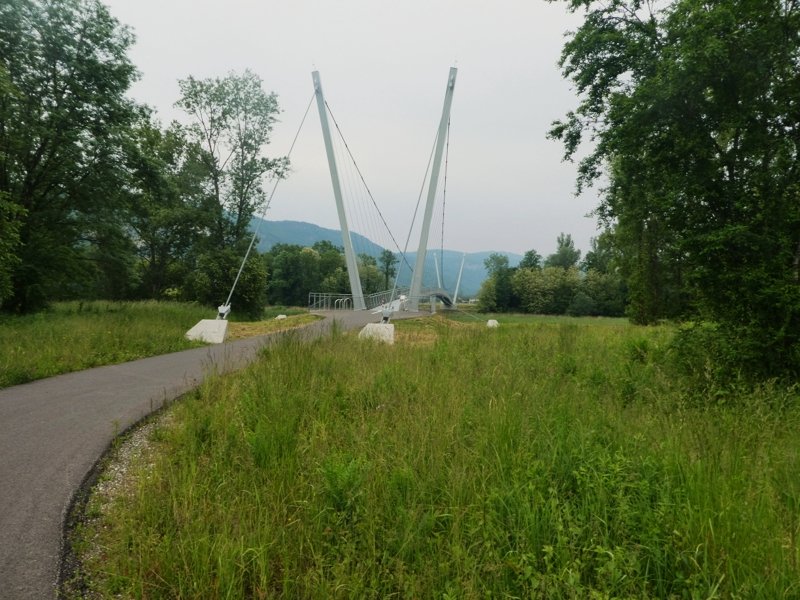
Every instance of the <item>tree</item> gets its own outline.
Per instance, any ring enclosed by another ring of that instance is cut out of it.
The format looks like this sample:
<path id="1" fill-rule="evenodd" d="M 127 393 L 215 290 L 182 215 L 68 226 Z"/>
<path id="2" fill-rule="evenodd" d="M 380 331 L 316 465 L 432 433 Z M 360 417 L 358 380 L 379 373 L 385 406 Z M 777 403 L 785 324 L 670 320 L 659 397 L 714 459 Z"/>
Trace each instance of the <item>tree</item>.
<path id="1" fill-rule="evenodd" d="M 378 266 L 375 258 L 361 253 L 358 258 L 367 260 L 359 260 L 358 269 L 362 287 L 362 291 L 365 295 L 374 294 L 384 290 L 384 276 Z M 348 284 L 348 292 L 349 290 L 349 282 Z"/>
<path id="2" fill-rule="evenodd" d="M 564 269 L 568 269 L 577 265 L 580 258 L 581 252 L 574 247 L 574 243 L 570 234 L 565 234 L 562 232 L 557 238 L 557 249 L 555 253 L 548 256 L 545 262 L 545 267 L 560 267 Z"/>
<path id="3" fill-rule="evenodd" d="M 520 269 L 513 274 L 512 283 L 515 295 L 519 298 L 519 303 L 524 312 L 544 314 L 565 314 L 579 288 L 580 282 L 579 272 L 576 267 L 564 268 L 550 266 L 540 270 L 528 269 Z"/>
<path id="4" fill-rule="evenodd" d="M 622 317 L 625 313 L 627 300 L 627 292 L 625 283 L 619 273 L 613 272 L 605 272 L 589 269 L 579 284 L 579 292 L 592 300 L 592 310 L 587 313 L 581 313 L 574 309 L 572 314 L 585 314 L 596 316 Z"/>
<path id="5" fill-rule="evenodd" d="M 342 263 L 342 265 L 326 275 L 319 284 L 319 291 L 324 293 L 339 294 L 350 294 L 350 286 L 349 277 L 345 266 Z"/>
<path id="6" fill-rule="evenodd" d="M 267 145 L 279 110 L 276 94 L 263 92 L 261 79 L 249 70 L 240 75 L 231 72 L 226 77 L 198 80 L 192 77 L 179 81 L 181 96 L 176 105 L 193 117 L 193 122 L 187 128 L 190 138 L 199 149 L 198 156 L 204 179 L 197 204 L 208 214 L 208 235 L 203 242 L 196 242 L 193 252 L 194 268 L 212 267 L 217 264 L 214 254 L 231 249 L 242 258 L 245 254 L 250 236 L 249 227 L 254 214 L 265 203 L 264 180 L 284 176 L 288 167 L 288 158 L 271 159 L 263 156 L 263 147 Z M 299 260 L 308 266 L 316 260 L 307 256 L 286 256 L 276 257 L 280 277 L 270 289 L 291 304 L 306 304 L 305 282 L 298 290 L 290 287 L 295 278 L 284 267 L 284 261 Z M 249 261 L 260 261 L 258 254 L 252 252 Z"/>
<path id="7" fill-rule="evenodd" d="M 4 301 L 12 293 L 12 275 L 19 262 L 18 252 L 19 238 L 19 229 L 21 225 L 20 213 L 24 210 L 18 205 L 6 200 L 7 193 L 0 192 L 0 308 Z"/>
<path id="8" fill-rule="evenodd" d="M 396 266 L 399 260 L 391 250 L 383 249 L 378 259 L 378 263 L 380 270 L 384 277 L 384 289 L 388 291 L 390 284 L 390 280 L 396 276 Z"/>
<path id="9" fill-rule="evenodd" d="M 800 87 L 800 7 L 795 0 L 732 0 L 725 2 L 678 0 L 662 10 L 638 0 L 615 0 L 603 3 L 586 0 L 569 0 L 570 10 L 585 10 L 585 21 L 565 45 L 560 64 L 581 95 L 580 106 L 552 128 L 551 135 L 564 141 L 567 157 L 572 157 L 586 135 L 595 140 L 595 148 L 580 162 L 578 187 L 589 185 L 604 174 L 609 179 L 597 213 L 606 222 L 615 224 L 628 275 L 635 320 L 650 323 L 678 304 L 695 307 L 698 316 L 718 323 L 716 330 L 737 348 L 738 370 L 758 377 L 800 373 L 800 161 L 800 115 L 796 103 Z"/>
<path id="10" fill-rule="evenodd" d="M 315 242 L 312 247 L 318 254 L 320 258 L 319 271 L 321 280 L 330 275 L 340 268 L 345 268 L 344 252 L 342 248 L 326 240 Z"/>
<path id="11" fill-rule="evenodd" d="M 359 253 L 357 257 L 358 263 L 362 265 L 369 266 L 377 267 L 377 258 L 367 253 Z"/>
<path id="12" fill-rule="evenodd" d="M 312 248 L 291 244 L 275 244 L 266 255 L 267 265 L 270 274 L 268 286 L 268 301 L 272 304 L 279 304 L 295 306 L 307 306 L 309 292 L 319 289 L 321 281 L 319 268 L 320 264 L 320 254 Z"/>
<path id="13" fill-rule="evenodd" d="M 478 299 L 477 307 L 480 312 L 494 312 L 498 310 L 497 300 L 496 285 L 495 279 L 490 277 L 483 281 L 479 290 L 477 299 Z"/>
<path id="14" fill-rule="evenodd" d="M 226 300 L 240 267 L 243 255 L 240 248 L 225 248 L 213 253 L 202 254 L 198 257 L 194 269 L 186 275 L 180 297 L 185 300 L 194 300 L 206 305 L 217 306 Z M 267 270 L 264 255 L 252 254 L 245 264 L 231 300 L 231 305 L 236 312 L 251 318 L 258 318 L 262 313 L 266 303 L 267 287 Z"/>
<path id="15" fill-rule="evenodd" d="M 613 229 L 607 229 L 598 236 L 591 238 L 590 243 L 591 250 L 586 254 L 581 264 L 582 270 L 586 272 L 591 270 L 601 273 L 607 273 L 615 271 L 619 266 L 620 255 L 615 243 Z"/>
<path id="16" fill-rule="evenodd" d="M 279 111 L 276 94 L 262 91 L 262 80 L 247 69 L 241 76 L 231 72 L 225 77 L 200 80 L 190 77 L 179 81 L 181 97 L 176 104 L 194 118 L 188 130 L 202 150 L 201 159 L 206 171 L 207 201 L 214 216 L 213 243 L 219 247 L 229 247 L 247 236 L 252 217 L 265 200 L 263 185 L 265 178 L 283 176 L 288 166 L 287 158 L 269 159 L 261 154 L 267 144 Z"/>
<path id="17" fill-rule="evenodd" d="M 547 292 L 544 287 L 544 283 L 542 271 L 538 269 L 519 269 L 514 275 L 512 279 L 512 284 L 515 294 L 519 297 L 521 310 L 528 313 L 543 313 L 547 300 Z"/>
<path id="18" fill-rule="evenodd" d="M 533 249 L 527 251 L 523 257 L 518 266 L 521 269 L 542 269 L 542 258 L 540 254 Z"/>
<path id="19" fill-rule="evenodd" d="M 492 283 L 481 287 L 479 294 L 479 304 L 493 307 L 489 310 L 506 311 L 511 310 L 518 305 L 517 298 L 512 287 L 511 280 L 514 270 L 509 265 L 508 256 L 497 253 L 491 253 L 484 261 L 488 276 Z M 488 294 L 492 297 L 481 300 L 484 293 Z"/>
<path id="20" fill-rule="evenodd" d="M 139 296 L 151 298 L 160 298 L 169 290 L 179 290 L 190 272 L 197 243 L 202 244 L 204 233 L 211 225 L 210 216 L 202 205 L 202 171 L 199 167 L 199 148 L 188 140 L 182 127 L 175 122 L 163 131 L 148 113 L 143 113 L 131 132 L 126 153 L 126 160 L 129 173 L 128 186 L 130 197 L 129 223 L 138 258 Z M 211 302 L 221 303 L 223 297 Z"/>
<path id="21" fill-rule="evenodd" d="M 121 140 L 134 114 L 131 102 L 124 96 L 136 75 L 126 53 L 134 37 L 114 19 L 99 0 L 7 0 L 0 5 L 0 194 L 13 209 L 4 211 L 4 220 L 18 237 L 10 280 L 11 292 L 3 304 L 4 310 L 27 311 L 41 307 L 49 300 L 71 292 L 74 282 L 87 280 L 96 269 L 87 248 L 99 248 L 102 255 L 104 242 L 118 240 L 124 221 L 120 191 L 124 177 L 120 170 Z"/>

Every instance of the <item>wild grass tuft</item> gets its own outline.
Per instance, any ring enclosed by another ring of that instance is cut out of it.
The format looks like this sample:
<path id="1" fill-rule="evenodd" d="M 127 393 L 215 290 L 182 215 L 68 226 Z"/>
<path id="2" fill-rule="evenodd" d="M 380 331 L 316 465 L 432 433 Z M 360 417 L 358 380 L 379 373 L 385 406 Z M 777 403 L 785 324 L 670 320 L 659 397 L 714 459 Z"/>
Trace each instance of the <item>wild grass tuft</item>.
<path id="1" fill-rule="evenodd" d="M 735 403 L 700 403 L 661 360 L 673 332 L 666 328 L 643 329 L 596 321 L 502 323 L 499 329 L 435 319 L 397 325 L 399 342 L 390 347 L 341 335 L 305 345 L 291 340 L 267 349 L 261 360 L 241 375 L 211 379 L 174 409 L 174 425 L 159 434 L 154 463 L 141 471 L 133 492 L 106 506 L 96 532 L 103 553 L 86 564 L 98 593 L 142 598 L 515 597 L 549 598 L 792 597 L 800 595 L 799 544 L 800 484 L 797 390 L 771 386 L 741 392 Z"/>
<path id="2" fill-rule="evenodd" d="M 192 304 L 149 301 L 139 302 L 74 301 L 55 304 L 47 311 L 25 316 L 0 315 L 0 388 L 55 375 L 108 364 L 114 364 L 203 345 L 183 339 L 185 332 L 201 318 L 209 318 L 208 309 Z"/>

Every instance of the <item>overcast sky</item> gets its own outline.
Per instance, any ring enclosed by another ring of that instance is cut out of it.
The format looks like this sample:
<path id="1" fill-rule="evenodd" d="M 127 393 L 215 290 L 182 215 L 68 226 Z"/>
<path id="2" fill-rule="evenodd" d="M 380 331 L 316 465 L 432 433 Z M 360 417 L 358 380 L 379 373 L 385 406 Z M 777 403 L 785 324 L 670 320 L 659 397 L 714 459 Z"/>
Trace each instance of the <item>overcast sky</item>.
<path id="1" fill-rule="evenodd" d="M 541 0 L 406 0 L 398 3 L 375 0 L 286 0 L 279 2 L 247 0 L 104 0 L 114 16 L 134 30 L 137 40 L 130 55 L 142 75 L 130 93 L 138 100 L 155 107 L 162 122 L 187 117 L 172 106 L 178 97 L 177 80 L 191 75 L 197 78 L 214 77 L 249 68 L 263 79 L 265 90 L 277 93 L 282 111 L 267 152 L 270 156 L 286 155 L 313 92 L 311 72 L 319 69 L 326 98 L 388 224 L 401 245 L 405 241 L 440 117 L 449 67 L 458 67 L 451 121 L 444 247 L 464 251 L 499 250 L 521 253 L 533 248 L 545 256 L 554 251 L 558 233 L 570 233 L 584 253 L 597 230 L 594 217 L 586 217 L 596 204 L 597 193 L 591 190 L 579 198 L 574 198 L 575 165 L 562 162 L 562 145 L 545 137 L 550 123 L 578 104 L 569 84 L 561 78 L 557 64 L 565 32 L 578 26 L 580 17 L 569 15 L 562 3 L 549 4 Z M 292 155 L 292 177 L 279 185 L 268 220 L 298 220 L 338 229 L 338 224 L 318 116 L 314 104 Z M 438 248 L 441 242 L 441 188 L 429 248 Z"/>

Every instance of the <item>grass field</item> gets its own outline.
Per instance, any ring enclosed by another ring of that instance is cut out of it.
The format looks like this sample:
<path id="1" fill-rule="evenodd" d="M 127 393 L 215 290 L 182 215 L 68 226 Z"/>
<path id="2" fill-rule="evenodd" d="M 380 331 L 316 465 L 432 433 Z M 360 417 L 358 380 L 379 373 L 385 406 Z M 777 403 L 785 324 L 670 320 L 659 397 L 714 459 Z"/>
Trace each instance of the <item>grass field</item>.
<path id="1" fill-rule="evenodd" d="M 47 311 L 25 316 L 0 315 L 0 388 L 6 387 L 60 374 L 93 367 L 124 362 L 204 345 L 184 339 L 185 332 L 201 319 L 214 317 L 213 311 L 197 305 L 168 302 L 95 302 L 59 302 Z M 258 323 L 230 322 L 231 339 L 264 333 L 300 325 L 313 318 L 304 311 L 279 307 L 265 311 L 265 320 L 281 312 L 290 316 L 284 321 L 270 320 Z"/>
<path id="2" fill-rule="evenodd" d="M 304 346 L 291 340 L 268 349 L 257 363 L 235 376 L 213 378 L 175 407 L 153 434 L 148 451 L 134 462 L 116 494 L 93 496 L 87 509 L 88 521 L 75 532 L 75 545 L 85 560 L 85 584 L 101 597 L 172 598 L 788 598 L 800 596 L 800 440 L 797 390 L 772 386 L 700 396 L 668 368 L 669 327 L 644 329 L 604 320 L 539 321 L 506 319 L 496 331 L 480 323 L 434 318 L 397 324 L 397 344 L 387 347 L 342 334 Z"/>

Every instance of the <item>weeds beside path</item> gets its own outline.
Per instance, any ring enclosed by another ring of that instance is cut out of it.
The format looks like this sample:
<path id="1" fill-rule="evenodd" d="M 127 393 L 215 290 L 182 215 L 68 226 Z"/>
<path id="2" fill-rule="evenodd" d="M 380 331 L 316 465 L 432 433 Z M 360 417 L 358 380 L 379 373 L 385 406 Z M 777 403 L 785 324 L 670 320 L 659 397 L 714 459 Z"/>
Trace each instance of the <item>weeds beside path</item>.
<path id="1" fill-rule="evenodd" d="M 640 328 L 595 321 L 502 323 L 496 331 L 477 324 L 429 319 L 398 324 L 395 346 L 355 341 L 350 333 L 302 345 L 290 341 L 273 346 L 237 377 L 214 377 L 176 407 L 171 425 L 157 428 L 146 464 L 132 468 L 127 492 L 110 502 L 89 504 L 101 518 L 77 539 L 99 544 L 102 554 L 88 555 L 89 586 L 104 597 L 189 598 L 199 589 L 206 598 L 305 597 L 367 597 L 462 598 L 485 597 L 582 598 L 797 597 L 800 578 L 800 488 L 797 484 L 800 414 L 796 389 L 765 386 L 720 397 L 700 397 L 667 367 L 663 356 L 672 332 L 667 328 Z"/>
<path id="2" fill-rule="evenodd" d="M 283 333 L 250 338 L 70 373 L 0 390 L 0 514 L 0 595 L 4 598 L 54 598 L 63 520 L 69 504 L 88 472 L 117 436 L 147 415 L 196 387 L 210 375 L 229 372 L 247 365 L 263 349 L 282 337 Z M 330 330 L 329 323 L 319 322 L 285 334 L 299 340 L 312 339 Z"/>
<path id="3" fill-rule="evenodd" d="M 37 314 L 22 316 L 0 315 L 0 389 L 52 376 L 100 366 L 115 364 L 202 346 L 204 343 L 185 340 L 184 333 L 199 320 L 210 317 L 208 308 L 193 304 L 148 301 L 138 302 L 75 302 L 56 303 L 51 309 Z M 272 319 L 255 323 L 232 321 L 229 325 L 229 341 L 305 325 L 317 318 L 302 311 L 288 311 L 288 319 L 277 321 Z"/>

